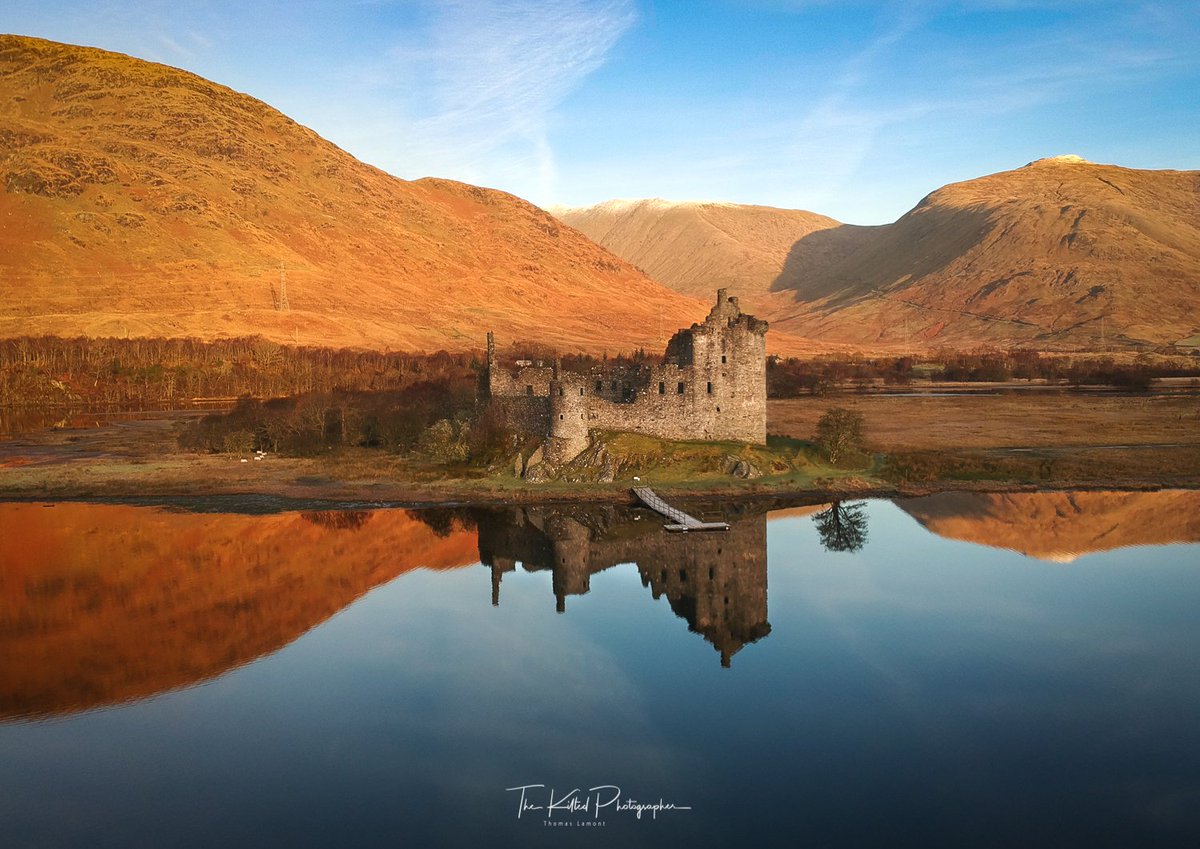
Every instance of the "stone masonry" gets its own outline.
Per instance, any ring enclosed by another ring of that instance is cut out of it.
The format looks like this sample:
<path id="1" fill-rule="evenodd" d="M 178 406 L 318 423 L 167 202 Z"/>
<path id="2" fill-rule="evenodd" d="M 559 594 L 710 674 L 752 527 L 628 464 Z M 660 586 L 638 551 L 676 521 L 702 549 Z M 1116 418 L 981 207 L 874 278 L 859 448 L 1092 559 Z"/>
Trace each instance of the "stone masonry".
<path id="1" fill-rule="evenodd" d="M 598 368 L 586 374 L 566 372 L 556 365 L 520 364 L 512 370 L 498 366 L 492 333 L 488 334 L 487 394 L 491 402 L 515 428 L 544 437 L 546 460 L 555 463 L 567 462 L 588 448 L 592 430 L 630 431 L 675 440 L 730 440 L 763 445 L 766 439 L 766 322 L 741 312 L 736 298 L 719 289 L 715 305 L 703 322 L 674 333 L 660 362 L 633 368 L 610 369 Z"/>

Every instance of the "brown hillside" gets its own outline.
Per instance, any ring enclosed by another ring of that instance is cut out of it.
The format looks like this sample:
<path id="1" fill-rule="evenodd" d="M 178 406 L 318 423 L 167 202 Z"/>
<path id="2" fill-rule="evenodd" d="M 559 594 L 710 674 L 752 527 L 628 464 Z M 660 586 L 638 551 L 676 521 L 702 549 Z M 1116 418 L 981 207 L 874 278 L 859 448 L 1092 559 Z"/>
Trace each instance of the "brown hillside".
<path id="1" fill-rule="evenodd" d="M 1136 347 L 1180 342 L 1200 334 L 1200 172 L 1136 170 L 1085 162 L 1077 157 L 1053 157 L 1022 168 L 940 188 L 894 224 L 877 227 L 853 227 L 810 213 L 723 204 L 666 204 L 658 201 L 612 202 L 587 209 L 559 211 L 560 217 L 674 289 L 691 295 L 706 274 L 746 293 L 745 299 L 778 330 L 815 340 L 866 347 L 921 346 L 974 347 L 983 343 L 1052 348 Z"/>
<path id="2" fill-rule="evenodd" d="M 852 251 L 872 228 L 845 227 L 832 218 L 806 211 L 712 202 L 672 202 L 656 199 L 610 201 L 589 207 L 553 209 L 555 216 L 676 291 L 695 297 L 707 297 L 713 285 L 735 289 L 749 310 L 768 316 L 787 308 L 793 300 L 788 295 L 772 294 L 773 290 L 792 289 Z"/>
<path id="3" fill-rule="evenodd" d="M 778 311 L 769 316 L 783 329 L 824 339 L 863 344 L 884 343 L 968 346 L 979 343 L 1096 347 L 1175 343 L 1200 332 L 1200 172 L 1144 171 L 1089 163 L 1074 157 L 1058 157 L 937 190 L 891 226 L 876 228 L 865 245 L 794 288 L 797 302 L 790 315 Z"/>
<path id="4" fill-rule="evenodd" d="M 1083 492 L 987 494 L 975 493 L 943 493 L 931 496 L 897 501 L 898 505 L 925 527 L 940 536 L 1011 550 L 1041 559 L 1067 563 L 1084 554 L 1131 546 L 1200 541 L 1200 492 L 1179 490 L 1155 492 Z"/>
<path id="5" fill-rule="evenodd" d="M 444 537 L 404 510 L 266 515 L 196 514 L 118 505 L 0 503 L 0 720 L 23 716 L 45 716 L 140 698 L 207 679 L 287 645 L 376 586 L 419 567 L 449 570 L 478 560 L 477 534 L 454 526 Z"/>
<path id="6" fill-rule="evenodd" d="M 0 43 L 0 335 L 193 336 L 206 339 L 260 333 L 277 341 L 339 346 L 461 350 L 481 347 L 484 331 L 593 350 L 655 345 L 660 321 L 669 331 L 703 317 L 707 305 L 672 293 L 534 206 L 504 193 L 438 179 L 402 181 L 361 162 L 260 101 L 182 71 L 99 50 L 4 34 Z M 282 260 L 290 311 L 279 310 Z"/>

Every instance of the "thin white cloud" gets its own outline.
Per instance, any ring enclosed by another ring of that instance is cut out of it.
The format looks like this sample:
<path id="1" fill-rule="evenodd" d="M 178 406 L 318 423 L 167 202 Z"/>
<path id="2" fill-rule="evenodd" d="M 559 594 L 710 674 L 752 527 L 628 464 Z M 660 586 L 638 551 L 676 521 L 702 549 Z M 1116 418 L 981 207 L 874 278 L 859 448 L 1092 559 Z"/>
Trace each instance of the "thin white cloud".
<path id="1" fill-rule="evenodd" d="M 873 86 L 888 86 L 888 76 L 897 73 L 892 59 L 908 46 L 904 42 L 940 15 L 983 10 L 1013 12 L 1031 9 L 1067 9 L 1072 5 L 1056 0 L 959 0 L 950 3 L 932 0 L 880 8 L 881 32 L 847 60 L 799 120 L 783 121 L 776 127 L 781 163 L 805 163 L 804 199 L 809 206 L 818 206 L 843 194 L 874 154 L 878 141 L 899 127 L 923 121 L 962 122 L 966 126 L 977 118 L 1020 113 L 1029 109 L 1082 96 L 1090 89 L 1162 74 L 1196 61 L 1194 55 L 1184 56 L 1170 46 L 1139 39 L 1132 32 L 1145 24 L 1139 19 L 1136 26 L 1121 27 L 1122 14 L 1110 15 L 1109 25 L 1082 30 L 1049 28 L 1044 31 L 1027 31 L 1020 41 L 1007 44 L 1005 60 L 997 63 L 994 44 L 985 49 L 967 39 L 928 56 L 929 66 L 946 68 L 944 81 L 905 96 L 895 91 L 884 105 L 872 100 Z M 1152 21 L 1159 25 L 1171 16 L 1157 8 Z"/>
<path id="2" fill-rule="evenodd" d="M 202 50 L 211 50 L 214 46 L 212 40 L 199 31 L 193 30 L 188 31 L 188 37 L 196 47 Z"/>
<path id="3" fill-rule="evenodd" d="M 554 109 L 598 67 L 635 18 L 628 0 L 567 0 L 553 4 L 522 0 L 450 0 L 438 3 L 426 26 L 406 36 L 385 62 L 366 69 L 361 79 L 389 92 L 393 97 L 388 157 L 398 170 L 481 178 L 492 184 L 537 186 L 543 202 L 554 198 L 556 167 L 548 131 Z"/>
<path id="4" fill-rule="evenodd" d="M 180 57 L 191 58 L 193 55 L 192 51 L 185 48 L 172 38 L 166 35 L 161 35 L 158 40 L 173 53 Z"/>

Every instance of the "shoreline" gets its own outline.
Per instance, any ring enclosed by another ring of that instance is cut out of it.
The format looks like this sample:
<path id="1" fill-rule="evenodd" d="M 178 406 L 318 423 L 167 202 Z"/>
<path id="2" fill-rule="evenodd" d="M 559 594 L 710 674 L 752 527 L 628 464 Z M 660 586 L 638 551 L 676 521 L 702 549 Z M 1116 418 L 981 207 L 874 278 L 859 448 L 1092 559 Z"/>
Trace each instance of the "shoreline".
<path id="1" fill-rule="evenodd" d="M 196 481 L 148 486 L 129 480 L 112 479 L 99 484 L 41 488 L 9 485 L 0 478 L 0 502 L 81 502 L 181 506 L 197 502 L 240 504 L 267 513 L 324 506 L 330 509 L 351 509 L 356 507 L 413 509 L 477 505 L 545 506 L 556 505 L 634 505 L 633 481 L 610 484 L 530 485 L 520 488 L 472 487 L 456 480 L 445 486 L 432 486 L 411 482 L 359 482 L 335 480 L 307 483 L 246 485 Z M 1164 481 L 1120 479 L 1046 483 L 945 480 L 899 485 L 849 478 L 843 485 L 802 487 L 774 482 L 739 482 L 647 483 L 666 497 L 683 502 L 719 499 L 734 502 L 761 501 L 779 502 L 781 508 L 849 500 L 918 498 L 946 492 L 999 493 L 1060 492 L 1144 492 L 1200 489 L 1200 479 Z"/>
<path id="2" fill-rule="evenodd" d="M 154 501 L 217 500 L 304 505 L 314 504 L 412 507 L 475 504 L 632 504 L 631 486 L 646 484 L 672 499 L 766 500 L 797 505 L 860 498 L 909 498 L 941 492 L 1153 491 L 1171 489 L 1200 489 L 1200 441 L 1196 441 L 1191 415 L 1157 430 L 1120 431 L 1093 420 L 1085 432 L 1104 436 L 1083 445 L 1058 438 L 1063 435 L 1002 429 L 1009 444 L 988 443 L 962 430 L 933 444 L 922 444 L 902 432 L 882 433 L 882 426 L 897 423 L 897 416 L 879 416 L 881 444 L 897 446 L 875 456 L 869 469 L 836 469 L 814 465 L 747 480 L 698 468 L 660 468 L 648 471 L 627 470 L 613 483 L 530 483 L 505 472 L 431 466 L 369 449 L 348 449 L 311 458 L 182 452 L 176 442 L 183 423 L 175 416 L 109 423 L 96 427 L 50 429 L 0 442 L 0 501 Z M 953 421 L 994 430 L 996 421 L 974 417 L 970 407 Z M 780 419 L 815 410 L 785 403 L 775 407 Z M 908 433 L 928 431 L 926 415 L 903 423 Z M 801 434 L 810 428 L 803 422 L 780 430 Z M 1137 438 L 1142 444 L 1112 444 Z M 953 423 L 942 417 L 943 429 Z"/>

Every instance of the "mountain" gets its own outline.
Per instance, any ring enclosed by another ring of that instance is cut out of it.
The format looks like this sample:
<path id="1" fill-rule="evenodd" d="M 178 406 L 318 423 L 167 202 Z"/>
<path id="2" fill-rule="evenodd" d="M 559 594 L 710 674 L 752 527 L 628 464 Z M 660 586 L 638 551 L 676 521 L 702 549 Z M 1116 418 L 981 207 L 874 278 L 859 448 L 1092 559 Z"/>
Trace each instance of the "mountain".
<path id="1" fill-rule="evenodd" d="M 680 297 L 542 211 L 506 193 L 439 179 L 400 180 L 354 158 L 264 103 L 183 71 L 104 51 L 3 34 L 0 50 L 0 335 L 226 337 L 259 333 L 277 341 L 317 345 L 459 351 L 482 346 L 485 330 L 495 329 L 502 340 L 526 339 L 591 350 L 657 346 L 659 326 L 667 333 L 704 317 L 712 292 L 701 301 Z"/>
<path id="2" fill-rule="evenodd" d="M 772 294 L 772 290 L 792 289 L 852 251 L 872 228 L 845 227 L 832 218 L 805 211 L 715 202 L 672 202 L 659 199 L 615 200 L 584 208 L 555 207 L 550 210 L 555 216 L 676 291 L 695 297 L 705 297 L 714 285 L 737 291 L 743 304 L 753 311 L 768 315 L 787 308 L 793 299 L 787 294 Z"/>
<path id="3" fill-rule="evenodd" d="M 876 229 L 867 243 L 794 289 L 796 314 L 774 316 L 783 329 L 858 343 L 920 341 L 932 344 L 1015 343 L 1050 346 L 1077 345 L 1091 347 L 1173 343 L 1200 333 L 1200 172 L 1148 171 L 1093 164 L 1074 157 L 1053 157 L 1010 171 L 948 186 L 934 192 L 894 224 Z"/>
<path id="4" fill-rule="evenodd" d="M 787 297 L 769 301 L 763 313 L 775 329 L 820 340 L 868 346 L 973 346 L 983 343 L 1047 347 L 1132 347 L 1180 342 L 1200 333 L 1200 172 L 1139 170 L 1090 163 L 1072 155 L 1038 160 L 1022 168 L 950 185 L 933 192 L 895 223 L 878 227 L 820 226 L 799 237 L 781 262 L 778 229 L 769 229 L 759 238 L 748 222 L 745 239 L 747 254 L 770 255 L 777 274 L 769 288 Z M 709 246 L 706 227 L 692 222 L 688 235 L 659 235 L 642 225 L 648 237 L 691 242 L 693 255 L 680 257 L 673 271 L 656 265 L 650 273 L 685 292 L 687 270 L 704 263 L 723 264 L 727 253 Z M 612 236 L 592 233 L 603 244 L 633 262 L 656 251 L 623 235 L 638 228 L 612 226 Z M 755 208 L 729 207 L 727 213 L 751 222 L 762 216 Z M 762 287 L 763 268 L 747 269 L 743 283 L 752 288 Z"/>
<path id="5" fill-rule="evenodd" d="M 1154 492 L 1058 492 L 993 494 L 960 492 L 897 500 L 896 504 L 926 528 L 940 536 L 1019 552 L 1025 555 L 1054 562 L 1071 562 L 1081 555 L 1131 546 L 1200 542 L 1200 491 L 1169 490 Z"/>

